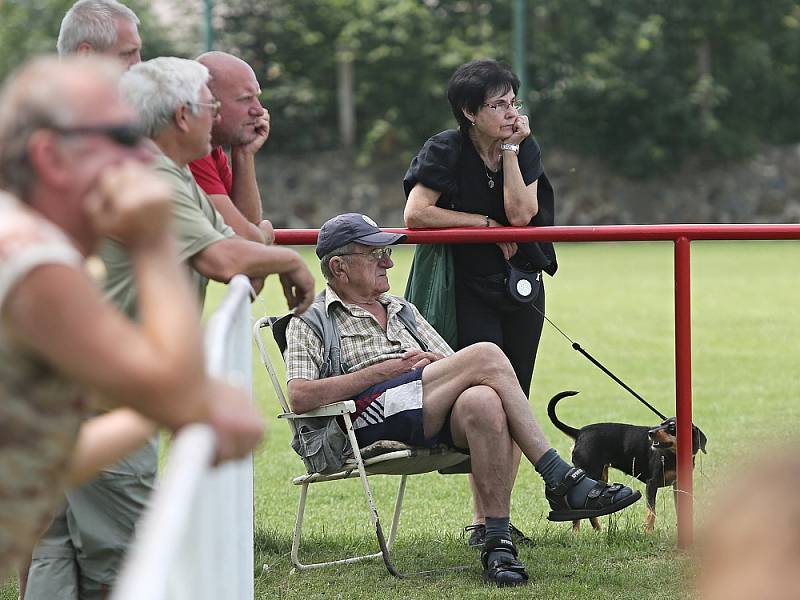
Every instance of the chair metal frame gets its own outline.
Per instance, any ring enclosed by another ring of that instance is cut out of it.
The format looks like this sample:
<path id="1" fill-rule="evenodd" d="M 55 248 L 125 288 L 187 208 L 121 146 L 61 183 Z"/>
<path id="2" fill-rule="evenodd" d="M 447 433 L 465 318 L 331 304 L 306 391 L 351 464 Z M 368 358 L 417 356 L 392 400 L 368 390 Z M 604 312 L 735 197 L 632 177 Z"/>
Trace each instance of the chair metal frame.
<path id="1" fill-rule="evenodd" d="M 291 411 L 281 383 L 267 351 L 262 330 L 271 327 L 278 317 L 263 317 L 254 323 L 253 334 L 263 362 L 283 411 L 278 418 L 286 420 L 294 434 L 301 420 L 305 418 L 326 416 L 341 417 L 354 454 L 338 472 L 326 474 L 318 473 L 307 473 L 292 479 L 292 484 L 300 487 L 300 497 L 292 541 L 291 562 L 299 571 L 357 562 L 382 557 L 389 574 L 400 578 L 412 575 L 424 575 L 442 571 L 468 568 L 464 566 L 439 568 L 408 574 L 399 573 L 392 559 L 391 552 L 397 533 L 408 476 L 452 468 L 465 462 L 469 458 L 468 454 L 445 448 L 419 448 L 396 442 L 378 442 L 366 448 L 359 449 L 350 415 L 356 410 L 353 400 L 336 402 L 302 414 L 296 414 Z M 357 478 L 361 480 L 371 522 L 374 528 L 379 547 L 378 552 L 315 563 L 302 563 L 299 556 L 302 532 L 309 486 L 314 483 Z M 368 480 L 369 475 L 400 475 L 400 480 L 388 540 L 385 535 Z M 374 448 L 382 445 L 391 447 L 388 452 L 371 455 Z"/>

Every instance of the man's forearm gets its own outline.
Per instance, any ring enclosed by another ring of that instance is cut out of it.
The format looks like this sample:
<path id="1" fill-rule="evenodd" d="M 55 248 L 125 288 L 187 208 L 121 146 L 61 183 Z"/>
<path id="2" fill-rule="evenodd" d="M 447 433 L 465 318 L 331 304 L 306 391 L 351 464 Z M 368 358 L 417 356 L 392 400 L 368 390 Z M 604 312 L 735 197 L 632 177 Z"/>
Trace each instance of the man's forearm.
<path id="1" fill-rule="evenodd" d="M 179 263 L 173 240 L 168 233 L 146 248 L 137 248 L 131 252 L 137 290 L 140 320 L 142 327 L 146 334 L 158 339 L 163 348 L 177 348 L 196 347 L 195 342 L 201 342 L 200 328 L 196 327 L 200 318 L 199 301 L 188 280 L 185 267 Z"/>
<path id="2" fill-rule="evenodd" d="M 231 199 L 233 203 L 246 219 L 257 226 L 263 220 L 261 199 L 256 176 L 254 155 L 233 146 L 231 154 L 233 180 L 231 194 Z"/>
<path id="3" fill-rule="evenodd" d="M 299 413 L 307 412 L 331 403 L 350 399 L 371 386 L 387 379 L 377 364 L 359 371 L 318 380 L 294 379 L 289 382 L 287 389 L 290 403 L 294 412 Z"/>
<path id="4" fill-rule="evenodd" d="M 286 273 L 298 269 L 302 262 L 302 258 L 294 251 L 288 248 L 275 246 L 268 246 L 239 238 L 231 238 L 214 243 L 196 256 L 192 258 L 192 266 L 203 275 L 216 281 L 226 282 L 235 274 L 242 273 L 250 277 L 257 277 L 262 278 L 272 274 Z"/>
<path id="5" fill-rule="evenodd" d="M 248 240 L 260 243 L 271 243 L 272 237 L 268 239 L 262 227 L 249 221 L 239 210 L 228 195 L 214 194 L 208 196 L 213 205 L 223 218 L 226 224 L 232 228 L 236 235 Z"/>
<path id="6" fill-rule="evenodd" d="M 68 483 L 72 486 L 80 485 L 92 479 L 100 469 L 121 459 L 138 449 L 156 432 L 156 425 L 133 410 L 122 408 L 93 418 L 83 423 L 72 456 L 68 472 Z"/>

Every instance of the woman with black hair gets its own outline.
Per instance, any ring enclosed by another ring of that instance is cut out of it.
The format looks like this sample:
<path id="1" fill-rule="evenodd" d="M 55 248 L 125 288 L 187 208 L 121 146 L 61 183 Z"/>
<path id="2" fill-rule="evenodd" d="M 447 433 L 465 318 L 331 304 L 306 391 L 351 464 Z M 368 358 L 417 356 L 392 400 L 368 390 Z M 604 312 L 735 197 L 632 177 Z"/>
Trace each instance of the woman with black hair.
<path id="1" fill-rule="evenodd" d="M 448 100 L 460 128 L 446 130 L 431 137 L 412 161 L 403 181 L 407 200 L 404 216 L 408 228 L 528 226 L 554 225 L 554 191 L 544 172 L 539 146 L 531 134 L 530 124 L 517 97 L 520 81 L 508 66 L 488 58 L 460 65 L 451 78 L 448 87 Z M 558 266 L 552 243 L 524 243 L 502 242 L 495 244 L 460 244 L 451 246 L 455 275 L 458 347 L 463 348 L 479 341 L 490 341 L 502 348 L 512 364 L 522 389 L 529 392 L 543 322 L 545 295 L 540 276 L 533 276 L 534 292 L 524 301 L 509 294 L 506 283 L 511 267 L 554 275 Z M 483 509 L 475 503 L 469 545 L 480 546 L 486 534 Z"/>

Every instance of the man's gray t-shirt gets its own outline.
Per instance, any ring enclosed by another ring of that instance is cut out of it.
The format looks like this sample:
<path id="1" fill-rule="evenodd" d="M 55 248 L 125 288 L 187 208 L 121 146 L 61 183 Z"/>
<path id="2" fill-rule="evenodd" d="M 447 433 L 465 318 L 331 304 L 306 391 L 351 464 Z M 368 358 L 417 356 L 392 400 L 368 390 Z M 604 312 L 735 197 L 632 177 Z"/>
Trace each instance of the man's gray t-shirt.
<path id="1" fill-rule="evenodd" d="M 172 225 L 177 243 L 179 260 L 184 262 L 214 243 L 232 237 L 234 233 L 195 181 L 188 167 L 180 167 L 161 153 L 154 161 L 154 170 L 169 182 L 173 188 L 172 209 Z M 104 240 L 98 253 L 105 265 L 106 275 L 104 290 L 111 301 L 132 318 L 136 317 L 136 291 L 132 268 L 127 252 L 123 246 L 112 240 Z M 208 279 L 194 269 L 190 269 L 191 278 L 197 290 L 201 306 L 204 300 Z"/>

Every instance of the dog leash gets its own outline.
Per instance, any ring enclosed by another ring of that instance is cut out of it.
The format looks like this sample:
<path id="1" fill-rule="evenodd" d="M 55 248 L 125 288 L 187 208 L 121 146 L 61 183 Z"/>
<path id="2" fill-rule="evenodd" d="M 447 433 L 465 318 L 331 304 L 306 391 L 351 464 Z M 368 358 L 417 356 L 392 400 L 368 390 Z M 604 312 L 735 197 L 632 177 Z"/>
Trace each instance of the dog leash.
<path id="1" fill-rule="evenodd" d="M 571 338 L 562 330 L 536 306 L 532 305 L 534 309 L 542 315 L 544 319 L 562 335 L 566 339 L 571 343 L 572 348 L 581 354 L 602 371 L 657 415 L 664 421 L 668 418 L 663 414 L 601 363 L 575 341 Z"/>

